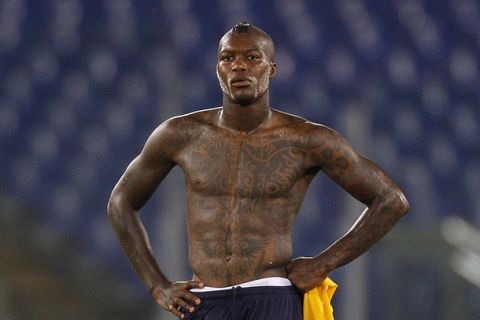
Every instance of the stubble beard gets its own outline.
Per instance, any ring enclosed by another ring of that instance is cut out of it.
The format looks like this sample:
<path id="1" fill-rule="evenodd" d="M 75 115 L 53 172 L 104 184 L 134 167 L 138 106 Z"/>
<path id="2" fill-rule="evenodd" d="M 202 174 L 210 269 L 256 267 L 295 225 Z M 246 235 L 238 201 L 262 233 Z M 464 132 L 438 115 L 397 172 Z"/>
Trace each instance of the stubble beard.
<path id="1" fill-rule="evenodd" d="M 269 83 L 270 77 L 268 72 L 265 72 L 259 80 L 258 86 L 255 89 L 255 100 L 266 92 L 269 87 Z"/>
<path id="2" fill-rule="evenodd" d="M 269 72 L 265 72 L 259 80 L 257 86 L 255 86 L 253 99 L 239 100 L 234 97 L 230 86 L 221 78 L 217 68 L 216 72 L 222 92 L 227 96 L 233 101 L 242 105 L 251 103 L 256 100 L 266 92 L 269 87 L 269 83 L 270 77 L 268 73 Z"/>

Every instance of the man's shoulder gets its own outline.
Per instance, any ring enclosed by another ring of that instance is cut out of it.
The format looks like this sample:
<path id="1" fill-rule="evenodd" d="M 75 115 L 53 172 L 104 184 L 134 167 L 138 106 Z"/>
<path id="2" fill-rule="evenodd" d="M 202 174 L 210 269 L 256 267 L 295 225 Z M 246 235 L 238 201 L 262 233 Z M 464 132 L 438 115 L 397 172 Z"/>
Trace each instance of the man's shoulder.
<path id="1" fill-rule="evenodd" d="M 309 121 L 300 116 L 289 113 L 275 108 L 271 108 L 272 112 L 276 115 L 277 121 L 281 123 L 283 125 L 298 125 L 306 122 Z"/>
<path id="2" fill-rule="evenodd" d="M 309 120 L 303 117 L 275 109 L 271 109 L 277 114 L 279 125 L 285 128 L 290 128 L 291 130 L 304 132 L 314 134 L 331 134 L 337 132 L 329 127 L 323 124 L 317 123 Z"/>
<path id="3" fill-rule="evenodd" d="M 166 140 L 164 139 L 171 140 L 186 139 L 198 133 L 201 128 L 213 122 L 214 116 L 218 108 L 212 108 L 175 116 L 168 118 L 156 127 L 152 134 L 152 138 L 157 139 Z"/>
<path id="4" fill-rule="evenodd" d="M 188 113 L 172 117 L 166 120 L 162 125 L 164 125 L 174 129 L 178 127 L 183 127 L 187 126 L 192 128 L 207 125 L 212 125 L 214 122 L 218 113 L 221 109 L 221 107 L 217 107 L 213 108 L 203 109 Z"/>
<path id="5" fill-rule="evenodd" d="M 175 153 L 187 145 L 192 139 L 200 134 L 205 127 L 212 125 L 216 114 L 218 112 L 218 108 L 211 108 L 172 117 L 161 123 L 153 132 L 148 139 L 147 144 L 150 148 L 161 148 L 170 152 Z"/>
<path id="6" fill-rule="evenodd" d="M 213 108 L 208 108 L 202 109 L 195 111 L 179 116 L 187 119 L 191 119 L 192 121 L 207 122 L 211 122 L 215 120 L 217 115 L 221 111 L 222 107 L 211 107 Z"/>

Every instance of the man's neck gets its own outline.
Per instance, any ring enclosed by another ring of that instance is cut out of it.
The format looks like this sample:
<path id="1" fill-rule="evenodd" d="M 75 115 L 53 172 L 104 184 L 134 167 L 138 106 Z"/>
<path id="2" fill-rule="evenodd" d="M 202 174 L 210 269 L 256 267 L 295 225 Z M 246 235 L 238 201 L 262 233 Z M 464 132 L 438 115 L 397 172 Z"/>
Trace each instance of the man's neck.
<path id="1" fill-rule="evenodd" d="M 259 129 L 268 125 L 271 115 L 271 110 L 269 104 L 268 97 L 265 99 L 260 99 L 251 104 L 244 106 L 237 104 L 235 104 L 225 98 L 223 107 L 219 117 L 219 124 L 220 126 L 231 130 L 237 132 L 251 133 Z"/>

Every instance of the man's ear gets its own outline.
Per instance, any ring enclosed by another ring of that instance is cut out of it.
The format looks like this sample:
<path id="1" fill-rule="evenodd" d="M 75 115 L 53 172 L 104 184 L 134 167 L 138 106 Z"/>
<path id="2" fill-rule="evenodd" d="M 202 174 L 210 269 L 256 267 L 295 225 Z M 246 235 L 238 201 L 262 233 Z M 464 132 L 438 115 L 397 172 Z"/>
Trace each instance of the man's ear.
<path id="1" fill-rule="evenodd" d="M 272 62 L 270 64 L 270 73 L 269 77 L 270 79 L 273 78 L 276 72 L 276 63 Z"/>

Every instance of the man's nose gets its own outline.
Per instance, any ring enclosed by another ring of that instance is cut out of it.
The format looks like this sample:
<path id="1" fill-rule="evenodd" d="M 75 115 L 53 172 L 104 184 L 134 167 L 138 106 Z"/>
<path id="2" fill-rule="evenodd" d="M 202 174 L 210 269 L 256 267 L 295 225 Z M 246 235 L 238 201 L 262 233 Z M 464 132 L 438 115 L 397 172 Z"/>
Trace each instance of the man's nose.
<path id="1" fill-rule="evenodd" d="M 248 68 L 247 67 L 245 63 L 245 62 L 242 57 L 237 57 L 233 62 L 232 66 L 232 70 L 235 71 L 244 71 Z"/>

